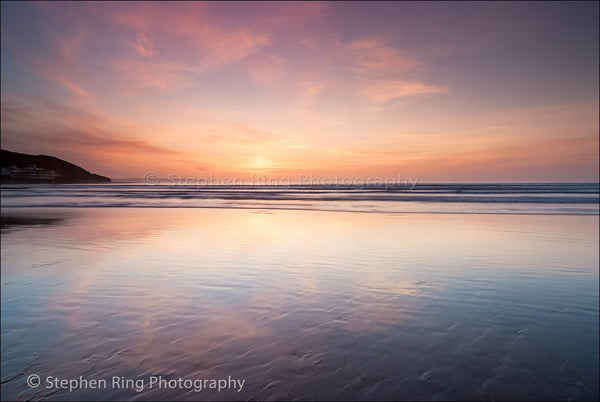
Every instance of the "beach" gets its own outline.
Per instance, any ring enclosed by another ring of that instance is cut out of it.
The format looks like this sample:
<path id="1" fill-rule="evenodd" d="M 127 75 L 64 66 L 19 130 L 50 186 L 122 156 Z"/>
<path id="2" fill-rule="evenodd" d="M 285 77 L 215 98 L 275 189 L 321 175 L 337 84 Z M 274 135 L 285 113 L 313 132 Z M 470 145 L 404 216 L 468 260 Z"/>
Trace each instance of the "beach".
<path id="1" fill-rule="evenodd" d="M 297 401 L 453 401 L 600 401 L 600 271 L 599 2 L 458 2 L 376 1 L 256 2 L 244 1 L 4 2 L 2 6 L 0 197 L 0 399 L 30 401 Z"/>
<path id="2" fill-rule="evenodd" d="M 343 400 L 598 400 L 598 365 L 598 215 L 526 214 L 401 213 L 250 208 L 130 208 L 15 207 L 2 209 L 2 400 L 249 400 Z M 32 374 L 40 377 L 38 386 L 26 383 Z M 218 380 L 229 381 L 221 390 Z M 73 382 L 62 388 L 63 378 Z M 161 376 L 163 383 L 151 382 Z"/>

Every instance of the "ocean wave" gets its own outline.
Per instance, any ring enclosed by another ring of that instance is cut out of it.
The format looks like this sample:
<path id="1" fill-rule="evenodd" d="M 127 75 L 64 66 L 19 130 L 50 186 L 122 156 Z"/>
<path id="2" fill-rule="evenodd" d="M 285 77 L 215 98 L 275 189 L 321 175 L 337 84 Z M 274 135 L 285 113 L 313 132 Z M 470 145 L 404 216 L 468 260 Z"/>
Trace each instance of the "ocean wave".
<path id="1" fill-rule="evenodd" d="M 153 207 L 303 209 L 368 212 L 515 213 L 598 214 L 599 188 L 597 183 L 466 184 L 420 184 L 411 190 L 402 185 L 343 186 L 339 185 L 237 186 L 161 185 L 126 184 L 114 183 L 109 184 L 53 185 L 30 185 L 1 187 L 2 207 Z"/>

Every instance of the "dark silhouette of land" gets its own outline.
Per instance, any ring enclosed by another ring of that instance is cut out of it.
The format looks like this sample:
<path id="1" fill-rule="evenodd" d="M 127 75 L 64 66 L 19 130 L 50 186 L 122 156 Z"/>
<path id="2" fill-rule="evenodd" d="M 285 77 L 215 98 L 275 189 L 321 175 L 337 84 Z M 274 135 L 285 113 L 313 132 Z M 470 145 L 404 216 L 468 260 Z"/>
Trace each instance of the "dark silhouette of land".
<path id="1" fill-rule="evenodd" d="M 76 165 L 52 156 L 42 155 L 32 155 L 12 152 L 5 150 L 0 150 L 0 160 L 2 171 L 1 181 L 3 184 L 14 183 L 102 183 L 112 182 L 110 178 L 92 173 Z"/>

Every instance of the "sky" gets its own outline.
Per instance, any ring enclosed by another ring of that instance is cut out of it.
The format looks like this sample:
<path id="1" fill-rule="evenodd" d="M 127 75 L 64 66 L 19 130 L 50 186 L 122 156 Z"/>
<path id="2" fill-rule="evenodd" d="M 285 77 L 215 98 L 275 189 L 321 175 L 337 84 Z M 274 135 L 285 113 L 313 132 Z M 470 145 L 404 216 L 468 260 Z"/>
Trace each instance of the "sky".
<path id="1" fill-rule="evenodd" d="M 346 177 L 417 178 L 421 181 L 599 181 L 599 2 L 203 2 L 1 2 L 1 147 L 10 151 L 55 156 L 111 178 L 141 177 L 147 172 L 193 178 L 248 178 Z"/>

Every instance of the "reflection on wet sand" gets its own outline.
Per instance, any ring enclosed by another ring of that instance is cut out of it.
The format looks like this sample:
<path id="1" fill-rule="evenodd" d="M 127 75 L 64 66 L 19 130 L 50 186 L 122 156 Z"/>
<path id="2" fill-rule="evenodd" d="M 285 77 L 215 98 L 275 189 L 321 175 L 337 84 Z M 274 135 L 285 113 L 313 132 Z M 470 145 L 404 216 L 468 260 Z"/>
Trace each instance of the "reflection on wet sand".
<path id="1" fill-rule="evenodd" d="M 365 214 L 306 211 L 265 211 L 185 209 L 49 209 L 30 209 L 27 216 L 48 218 L 54 211 L 61 220 L 2 233 L 2 399 L 295 399 L 582 399 L 598 397 L 598 352 L 598 216 L 426 215 Z M 32 373 L 63 378 L 110 378 L 115 375 L 133 379 L 159 375 L 169 378 L 238 378 L 247 380 L 242 393 L 184 390 L 146 389 L 141 393 L 128 389 L 66 391 L 28 388 L 23 379 Z M 25 212 L 16 209 L 2 215 L 14 220 Z"/>
<path id="2" fill-rule="evenodd" d="M 15 227 L 24 226 L 53 225 L 60 224 L 63 219 L 61 218 L 52 218 L 36 216 L 18 215 L 2 215 L 0 221 L 0 225 L 3 231 L 4 230 Z"/>

